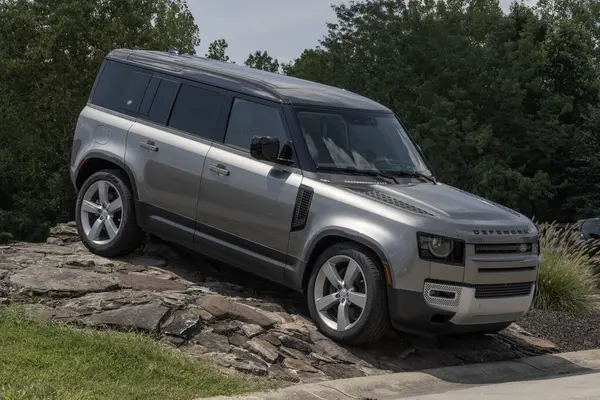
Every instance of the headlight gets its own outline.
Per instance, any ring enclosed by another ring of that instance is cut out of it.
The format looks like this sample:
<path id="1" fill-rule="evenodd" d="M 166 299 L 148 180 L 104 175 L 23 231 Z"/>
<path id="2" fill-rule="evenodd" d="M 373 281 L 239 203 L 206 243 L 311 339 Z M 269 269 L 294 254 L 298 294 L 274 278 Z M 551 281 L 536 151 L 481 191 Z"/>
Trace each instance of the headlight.
<path id="1" fill-rule="evenodd" d="M 464 265 L 464 242 L 459 240 L 440 236 L 422 233 L 418 233 L 419 255 L 421 259 L 437 262 Z"/>

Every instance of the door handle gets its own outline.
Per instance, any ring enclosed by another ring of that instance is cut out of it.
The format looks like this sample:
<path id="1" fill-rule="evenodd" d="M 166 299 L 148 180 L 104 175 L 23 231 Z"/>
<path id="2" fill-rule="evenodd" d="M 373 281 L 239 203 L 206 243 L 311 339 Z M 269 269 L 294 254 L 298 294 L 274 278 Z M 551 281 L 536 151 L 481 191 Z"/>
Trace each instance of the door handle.
<path id="1" fill-rule="evenodd" d="M 216 165 L 210 165 L 209 168 L 211 171 L 215 172 L 220 175 L 228 176 L 230 175 L 230 171 L 228 171 L 224 165 L 220 164 Z"/>
<path id="2" fill-rule="evenodd" d="M 151 141 L 146 141 L 148 142 L 141 142 L 140 145 L 141 147 L 153 152 L 157 152 L 159 149 L 156 145 L 155 147 L 155 142 Z"/>

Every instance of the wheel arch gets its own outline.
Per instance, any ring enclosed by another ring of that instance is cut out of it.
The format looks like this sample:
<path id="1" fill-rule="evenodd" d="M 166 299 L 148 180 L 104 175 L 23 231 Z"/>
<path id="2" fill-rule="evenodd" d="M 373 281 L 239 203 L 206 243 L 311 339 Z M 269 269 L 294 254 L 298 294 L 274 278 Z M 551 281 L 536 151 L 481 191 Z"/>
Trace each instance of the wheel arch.
<path id="1" fill-rule="evenodd" d="M 357 232 L 353 231 L 338 229 L 328 229 L 315 236 L 308 247 L 306 260 L 300 274 L 301 278 L 300 283 L 301 290 L 305 292 L 307 288 L 311 273 L 318 258 L 327 248 L 341 242 L 352 242 L 360 246 L 375 256 L 380 263 L 380 267 L 384 269 L 382 272 L 387 280 L 392 278 L 390 273 L 389 276 L 385 269 L 389 267 L 388 259 L 383 250 L 374 239 L 362 235 Z M 388 285 L 392 283 L 388 281 Z"/>
<path id="2" fill-rule="evenodd" d="M 133 194 L 136 201 L 139 200 L 137 186 L 133 174 L 129 167 L 124 163 L 122 159 L 106 154 L 98 152 L 92 152 L 87 154 L 84 160 L 77 170 L 75 177 L 75 186 L 78 191 L 81 188 L 86 180 L 93 174 L 98 171 L 106 169 L 115 169 L 123 171 L 126 175 Z"/>

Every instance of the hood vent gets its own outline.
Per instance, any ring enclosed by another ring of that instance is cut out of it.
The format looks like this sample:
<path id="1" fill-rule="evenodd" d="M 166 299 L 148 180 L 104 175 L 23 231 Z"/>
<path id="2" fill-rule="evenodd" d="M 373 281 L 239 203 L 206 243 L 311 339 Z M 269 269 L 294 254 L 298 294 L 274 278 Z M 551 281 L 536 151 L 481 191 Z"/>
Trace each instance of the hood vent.
<path id="1" fill-rule="evenodd" d="M 516 216 L 521 217 L 521 214 L 507 207 L 501 205 L 492 201 L 482 197 L 466 191 L 456 188 L 452 188 L 466 195 L 468 195 L 475 198 L 493 205 L 503 210 L 504 211 Z"/>
<path id="2" fill-rule="evenodd" d="M 382 192 L 376 190 L 363 188 L 347 188 L 350 190 L 362 195 L 373 199 L 380 202 L 402 210 L 412 212 L 417 214 L 431 216 L 435 215 L 428 212 L 410 204 L 390 196 Z"/>
<path id="3" fill-rule="evenodd" d="M 363 181 L 349 180 L 345 180 L 344 183 L 351 184 L 358 184 L 377 185 L 385 185 L 389 184 L 388 182 L 378 181 Z"/>

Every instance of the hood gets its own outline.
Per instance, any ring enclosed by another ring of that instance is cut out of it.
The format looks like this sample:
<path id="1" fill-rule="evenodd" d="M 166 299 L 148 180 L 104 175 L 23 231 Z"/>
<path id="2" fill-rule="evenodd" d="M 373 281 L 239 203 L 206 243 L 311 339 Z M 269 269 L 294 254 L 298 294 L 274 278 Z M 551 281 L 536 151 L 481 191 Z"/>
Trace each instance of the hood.
<path id="1" fill-rule="evenodd" d="M 395 185 L 377 185 L 347 188 L 357 193 L 374 199 L 403 210 L 423 215 L 427 215 L 446 220 L 483 223 L 492 221 L 500 225 L 512 225 L 516 223 L 529 224 L 528 218 L 515 211 L 486 199 L 447 185 L 439 183 L 435 185 L 422 183 L 423 184 Z"/>

